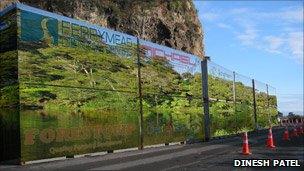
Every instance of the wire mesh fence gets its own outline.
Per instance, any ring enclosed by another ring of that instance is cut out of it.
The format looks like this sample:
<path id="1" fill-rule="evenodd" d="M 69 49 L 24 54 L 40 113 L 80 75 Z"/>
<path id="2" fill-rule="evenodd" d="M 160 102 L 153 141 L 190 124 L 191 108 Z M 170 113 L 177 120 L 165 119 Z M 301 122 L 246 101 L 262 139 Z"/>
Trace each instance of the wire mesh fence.
<path id="1" fill-rule="evenodd" d="M 212 62 L 208 62 L 208 86 L 210 101 L 211 131 L 211 136 L 218 136 L 241 132 L 255 129 L 264 128 L 277 124 L 277 106 L 276 91 L 274 87 L 232 71 Z"/>
<path id="2" fill-rule="evenodd" d="M 236 106 L 236 113 L 238 114 L 237 118 L 241 119 L 240 120 L 238 127 L 238 131 L 247 130 L 253 130 L 255 127 L 254 119 L 253 92 L 252 79 L 250 79 L 250 78 L 237 73 L 235 73 L 235 86 Z"/>
<path id="3" fill-rule="evenodd" d="M 277 115 L 278 114 L 277 103 L 276 88 L 271 86 L 267 84 L 268 90 L 268 105 L 270 117 L 271 124 L 274 125 L 278 124 Z"/>
<path id="4" fill-rule="evenodd" d="M 257 115 L 257 119 L 258 127 L 262 127 L 261 128 L 268 126 L 270 122 L 269 117 L 270 117 L 268 112 L 267 99 L 268 97 L 267 92 L 267 88 L 266 84 L 263 83 L 255 80 L 255 85 L 256 97 Z"/>
<path id="5" fill-rule="evenodd" d="M 234 104 L 233 100 L 234 96 L 233 87 L 233 72 L 212 62 L 208 62 L 208 86 L 210 102 L 210 118 L 211 126 L 210 128 L 211 136 L 227 135 L 228 134 L 234 132 L 235 128 L 232 127 L 236 120 L 234 110 Z"/>

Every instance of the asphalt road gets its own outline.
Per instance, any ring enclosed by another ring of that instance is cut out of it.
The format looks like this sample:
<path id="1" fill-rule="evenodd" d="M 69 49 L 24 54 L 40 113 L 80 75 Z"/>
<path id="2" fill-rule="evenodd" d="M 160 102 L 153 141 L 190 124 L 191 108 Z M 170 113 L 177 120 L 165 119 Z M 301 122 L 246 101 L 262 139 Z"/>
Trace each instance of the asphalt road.
<path id="1" fill-rule="evenodd" d="M 265 147 L 265 144 L 267 136 L 267 130 L 263 130 L 258 132 L 250 133 L 249 138 L 250 149 L 252 154 L 248 156 L 241 155 L 242 145 L 242 136 L 236 136 L 230 137 L 223 139 L 216 139 L 209 142 L 187 145 L 178 145 L 168 146 L 149 148 L 142 150 L 129 151 L 103 155 L 81 157 L 79 158 L 61 160 L 36 164 L 31 164 L 23 166 L 7 165 L 0 166 L 0 170 L 35 170 L 39 171 L 48 170 L 128 170 L 145 170 L 143 171 L 168 170 L 172 171 L 175 170 L 216 170 L 220 171 L 225 170 L 304 170 L 304 146 L 304 135 L 290 139 L 291 141 L 282 141 L 283 129 L 274 129 L 273 132 L 276 148 L 274 149 L 269 149 Z M 300 167 L 233 167 L 234 159 L 269 159 L 272 161 L 275 159 L 296 159 L 299 161 Z"/>

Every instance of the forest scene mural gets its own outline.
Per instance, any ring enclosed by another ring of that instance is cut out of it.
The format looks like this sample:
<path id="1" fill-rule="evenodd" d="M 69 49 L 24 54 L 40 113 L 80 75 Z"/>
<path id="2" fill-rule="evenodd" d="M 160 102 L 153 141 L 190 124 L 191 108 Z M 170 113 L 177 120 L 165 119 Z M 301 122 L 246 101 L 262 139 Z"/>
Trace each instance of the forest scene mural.
<path id="1" fill-rule="evenodd" d="M 83 22 L 40 11 L 32 12 L 20 9 L 14 12 L 5 14 L 0 21 L 15 22 L 15 30 L 1 30 L 1 92 L 0 107 L 7 110 L 1 110 L 1 127 L 9 127 L 10 120 L 20 120 L 20 130 L 21 156 L 21 160 L 26 161 L 63 156 L 137 147 L 141 144 L 148 145 L 183 141 L 202 140 L 204 136 L 201 61 L 199 57 L 153 43 L 139 39 L 135 37 Z M 236 79 L 235 86 L 236 92 L 235 103 L 233 103 L 232 82 L 231 78 L 224 77 L 220 70 L 213 72 L 209 69 L 208 83 L 210 102 L 211 130 L 212 136 L 226 135 L 254 129 L 254 122 L 252 102 L 252 86 Z M 276 95 L 267 95 L 264 90 L 256 94 L 258 110 L 258 121 L 261 127 L 266 127 L 270 123 L 275 123 L 276 109 Z M 2 46 L 4 41 L 14 42 L 18 40 L 18 45 L 14 45 L 15 49 Z M 5 112 L 11 107 L 16 110 L 15 118 L 11 117 L 13 112 Z M 11 19 L 10 15 L 15 15 L 16 19 Z M 140 123 L 144 126 L 140 131 Z M 144 142 L 141 142 L 141 134 Z"/>
<path id="2" fill-rule="evenodd" d="M 136 38 L 113 32 L 102 33 L 98 30 L 43 16 L 28 12 L 20 11 L 19 58 L 19 74 L 20 88 L 22 157 L 26 160 L 32 160 L 38 158 L 45 158 L 91 152 L 125 148 L 138 146 L 139 136 L 139 118 L 138 71 L 137 54 L 138 48 L 147 52 L 151 50 L 145 48 L 154 46 L 143 42 L 137 47 Z M 171 60 L 161 54 L 147 55 L 143 53 L 140 57 L 143 94 L 144 144 L 148 145 L 178 141 L 183 141 L 188 138 L 202 138 L 202 106 L 200 98 L 200 92 L 201 74 L 185 72 L 181 66 L 176 67 L 172 61 L 180 63 L 180 60 Z M 29 29 L 28 24 L 33 25 L 33 21 L 37 27 Z M 187 95 L 196 97 L 189 99 Z M 104 34 L 103 38 L 98 34 Z M 167 50 L 162 47 L 163 52 Z"/>
<path id="3" fill-rule="evenodd" d="M 19 60 L 20 96 L 21 110 L 21 129 L 22 159 L 29 160 L 61 156 L 134 147 L 138 145 L 138 108 L 136 87 L 137 75 L 136 64 L 134 60 L 136 56 L 132 54 L 132 45 L 126 50 L 131 55 L 127 57 L 120 57 L 106 48 L 106 44 L 100 42 L 96 32 L 87 34 L 90 38 L 85 37 L 83 32 L 77 35 L 76 30 L 81 29 L 79 25 L 71 29 L 70 23 L 28 12 L 20 11 Z M 35 24 L 36 28 L 28 27 Z"/>

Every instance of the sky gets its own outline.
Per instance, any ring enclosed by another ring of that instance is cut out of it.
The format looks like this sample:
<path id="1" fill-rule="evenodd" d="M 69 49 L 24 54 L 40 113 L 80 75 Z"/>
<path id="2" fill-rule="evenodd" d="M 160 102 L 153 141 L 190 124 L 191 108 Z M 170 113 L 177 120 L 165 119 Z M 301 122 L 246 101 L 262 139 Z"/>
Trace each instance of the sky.
<path id="1" fill-rule="evenodd" d="M 284 113 L 293 112 L 303 114 L 303 1 L 201 1 L 194 1 L 203 29 L 205 54 L 211 57 L 211 61 L 236 72 L 270 85 L 275 88 L 275 92 L 278 98 L 278 110 Z"/>

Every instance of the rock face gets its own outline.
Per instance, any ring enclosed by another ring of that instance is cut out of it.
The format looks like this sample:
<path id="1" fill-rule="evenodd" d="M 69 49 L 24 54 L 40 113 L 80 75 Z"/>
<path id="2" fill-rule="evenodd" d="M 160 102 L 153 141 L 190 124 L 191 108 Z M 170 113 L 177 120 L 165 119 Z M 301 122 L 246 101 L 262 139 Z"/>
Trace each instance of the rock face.
<path id="1" fill-rule="evenodd" d="M 70 17 L 88 21 L 92 23 L 96 24 L 129 34 L 140 37 L 146 40 L 191 53 L 201 57 L 204 55 L 203 40 L 203 34 L 200 22 L 198 18 L 197 13 L 192 0 L 2 0 L 0 8 L 4 8 L 7 4 L 18 1 L 29 5 Z"/>

